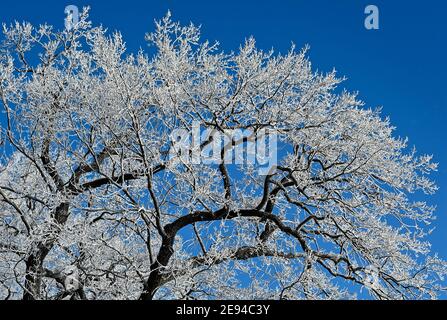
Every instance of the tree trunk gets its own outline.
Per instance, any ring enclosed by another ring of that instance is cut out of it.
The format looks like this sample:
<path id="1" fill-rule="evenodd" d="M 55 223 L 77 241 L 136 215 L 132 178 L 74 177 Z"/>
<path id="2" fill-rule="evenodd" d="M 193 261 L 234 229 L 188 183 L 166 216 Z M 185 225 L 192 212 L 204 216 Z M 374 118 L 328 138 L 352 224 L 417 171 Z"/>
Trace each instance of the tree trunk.
<path id="1" fill-rule="evenodd" d="M 46 257 L 52 248 L 56 239 L 56 238 L 47 241 L 38 243 L 35 248 L 35 252 L 31 253 L 26 260 L 25 289 L 23 295 L 23 300 L 36 300 L 40 299 L 41 284 L 43 275 L 43 263 Z M 61 203 L 55 210 L 53 217 L 55 224 L 61 227 L 56 230 L 56 234 L 60 232 L 61 228 L 67 221 L 69 214 L 69 203 Z"/>
<path id="2" fill-rule="evenodd" d="M 175 234 L 173 235 L 169 235 L 163 238 L 162 244 L 156 260 L 151 266 L 151 272 L 147 281 L 145 282 L 143 291 L 140 296 L 138 300 L 152 300 L 162 281 L 163 276 L 161 272 L 163 268 L 167 265 L 173 253 L 174 253 L 173 246 L 175 238 Z"/>

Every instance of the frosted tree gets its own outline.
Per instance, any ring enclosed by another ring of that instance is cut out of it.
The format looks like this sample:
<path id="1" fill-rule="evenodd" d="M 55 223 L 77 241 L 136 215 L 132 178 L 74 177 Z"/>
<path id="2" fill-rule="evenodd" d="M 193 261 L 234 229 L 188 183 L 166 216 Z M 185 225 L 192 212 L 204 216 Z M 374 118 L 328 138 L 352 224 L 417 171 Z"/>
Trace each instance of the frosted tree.
<path id="1" fill-rule="evenodd" d="M 346 299 L 358 297 L 385 299 L 434 299 L 443 289 L 446 264 L 431 252 L 426 237 L 431 230 L 434 208 L 415 198 L 436 192 L 437 186 L 426 176 L 437 167 L 428 156 L 420 156 L 408 149 L 406 140 L 395 137 L 389 121 L 381 117 L 379 111 L 366 108 L 356 95 L 336 89 L 342 80 L 333 72 L 326 74 L 313 72 L 305 50 L 282 55 L 257 49 L 253 39 L 248 39 L 236 53 L 222 53 L 216 44 L 200 41 L 198 27 L 175 24 L 168 13 L 147 37 L 152 53 L 128 54 L 122 36 L 91 25 L 85 8 L 77 25 L 70 30 L 54 31 L 52 26 L 17 23 L 3 27 L 0 64 L 1 133 L 0 196 L 0 299 Z M 195 122 L 210 131 L 200 148 L 213 144 L 213 135 L 239 129 L 257 133 L 264 129 L 274 129 L 278 138 L 278 162 L 275 169 L 260 175 L 258 165 L 230 164 L 223 160 L 234 148 L 249 143 L 250 135 L 221 146 L 219 162 L 210 164 L 181 161 L 180 155 L 172 154 L 172 132 L 180 129 L 190 133 Z"/>

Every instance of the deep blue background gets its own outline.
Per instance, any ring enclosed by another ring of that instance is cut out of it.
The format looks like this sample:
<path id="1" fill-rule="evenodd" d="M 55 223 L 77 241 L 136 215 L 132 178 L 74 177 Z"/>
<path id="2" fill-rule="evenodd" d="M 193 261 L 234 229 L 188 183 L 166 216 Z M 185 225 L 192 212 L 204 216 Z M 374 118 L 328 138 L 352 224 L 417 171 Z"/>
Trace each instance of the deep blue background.
<path id="1" fill-rule="evenodd" d="M 410 146 L 415 145 L 419 152 L 433 154 L 436 162 L 440 163 L 439 171 L 433 177 L 440 187 L 438 195 L 428 198 L 429 202 L 438 205 L 436 229 L 430 237 L 434 250 L 447 260 L 446 234 L 447 230 L 447 158 L 446 141 L 447 99 L 446 95 L 447 55 L 447 2 L 440 0 L 411 1 L 341 0 L 225 1 L 136 1 L 130 0 L 108 1 L 55 1 L 7 0 L 0 3 L 0 21 L 9 23 L 15 19 L 29 21 L 35 24 L 47 22 L 63 29 L 65 5 L 72 4 L 81 7 L 88 4 L 92 7 L 91 18 L 95 25 L 102 24 L 112 30 L 121 30 L 131 52 L 141 47 L 145 48 L 144 34 L 154 29 L 153 21 L 164 16 L 168 9 L 172 11 L 174 19 L 186 23 L 202 24 L 203 38 L 213 41 L 218 40 L 225 51 L 237 50 L 246 37 L 253 35 L 257 40 L 258 46 L 267 50 L 273 48 L 281 52 L 287 52 L 292 41 L 299 47 L 309 44 L 311 48 L 309 55 L 315 69 L 328 72 L 335 66 L 340 76 L 347 76 L 348 80 L 342 85 L 351 91 L 359 91 L 362 99 L 371 107 L 383 106 L 383 114 L 391 117 L 392 122 L 397 128 L 396 134 L 410 139 Z M 364 8 L 369 4 L 376 4 L 380 10 L 380 30 L 365 30 L 364 25 Z"/>

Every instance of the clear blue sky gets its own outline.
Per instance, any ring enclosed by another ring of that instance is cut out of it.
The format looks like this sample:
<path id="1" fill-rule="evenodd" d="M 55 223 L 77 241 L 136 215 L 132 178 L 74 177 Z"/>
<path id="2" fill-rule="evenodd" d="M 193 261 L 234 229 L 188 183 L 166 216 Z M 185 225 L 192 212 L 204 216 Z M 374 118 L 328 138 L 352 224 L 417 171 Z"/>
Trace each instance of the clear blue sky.
<path id="1" fill-rule="evenodd" d="M 107 1 L 57 1 L 5 0 L 0 4 L 0 21 L 26 20 L 36 24 L 46 22 L 63 29 L 64 9 L 67 4 L 92 6 L 91 18 L 95 24 L 102 24 L 112 30 L 121 30 L 131 52 L 145 46 L 144 34 L 154 28 L 153 20 L 163 16 L 170 8 L 174 19 L 186 23 L 202 24 L 203 37 L 212 41 L 218 40 L 224 50 L 236 50 L 246 37 L 253 35 L 262 49 L 274 48 L 282 53 L 288 50 L 292 41 L 300 48 L 307 43 L 311 46 L 310 57 L 315 69 L 329 72 L 334 66 L 341 76 L 347 76 L 348 80 L 342 85 L 350 91 L 360 91 L 360 96 L 370 107 L 383 106 L 383 114 L 391 117 L 391 121 L 397 128 L 397 135 L 410 138 L 410 145 L 415 145 L 420 152 L 433 154 L 440 165 L 440 171 L 433 176 L 440 187 L 438 194 L 428 200 L 438 206 L 436 230 L 430 237 L 434 250 L 447 260 L 447 122 L 447 24 L 446 20 L 447 2 L 440 0 L 411 1 L 345 0 L 293 0 L 262 1 L 258 0 L 186 1 L 161 0 L 157 1 L 112 0 Z M 365 30 L 364 25 L 364 8 L 369 4 L 376 4 L 380 10 L 380 30 Z"/>

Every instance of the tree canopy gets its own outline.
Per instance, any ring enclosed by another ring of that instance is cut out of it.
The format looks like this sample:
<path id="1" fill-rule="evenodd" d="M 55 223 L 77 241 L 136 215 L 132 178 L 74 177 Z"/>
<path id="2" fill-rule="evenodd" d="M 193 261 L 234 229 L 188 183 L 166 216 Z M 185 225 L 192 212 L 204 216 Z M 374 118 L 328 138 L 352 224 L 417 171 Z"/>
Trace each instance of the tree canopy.
<path id="1" fill-rule="evenodd" d="M 0 79 L 2 159 L 0 166 L 0 299 L 346 299 L 365 296 L 381 299 L 433 299 L 443 288 L 446 263 L 431 253 L 427 239 L 435 208 L 415 198 L 421 193 L 432 194 L 438 189 L 428 176 L 437 166 L 430 157 L 408 149 L 406 140 L 394 136 L 392 124 L 376 110 L 365 107 L 355 94 L 338 89 L 341 81 L 333 71 L 326 74 L 313 71 L 305 49 L 281 54 L 259 50 L 251 37 L 234 53 L 221 52 L 217 44 L 201 41 L 199 27 L 172 22 L 170 13 L 156 23 L 156 29 L 145 38 L 155 53 L 128 53 L 120 32 L 109 34 L 105 28 L 92 26 L 85 8 L 76 27 L 58 32 L 50 26 L 19 23 L 3 27 L 3 42 L 0 48 Z M 236 130 L 254 133 L 269 129 L 277 134 L 277 166 L 265 174 L 259 174 L 259 164 L 231 164 L 223 160 L 237 145 L 248 145 L 249 135 L 220 147 L 220 161 L 213 163 L 179 161 L 180 156 L 172 152 L 172 132 L 180 129 L 190 133 L 196 123 L 209 132 L 200 148 L 212 143 L 214 135 Z"/>

